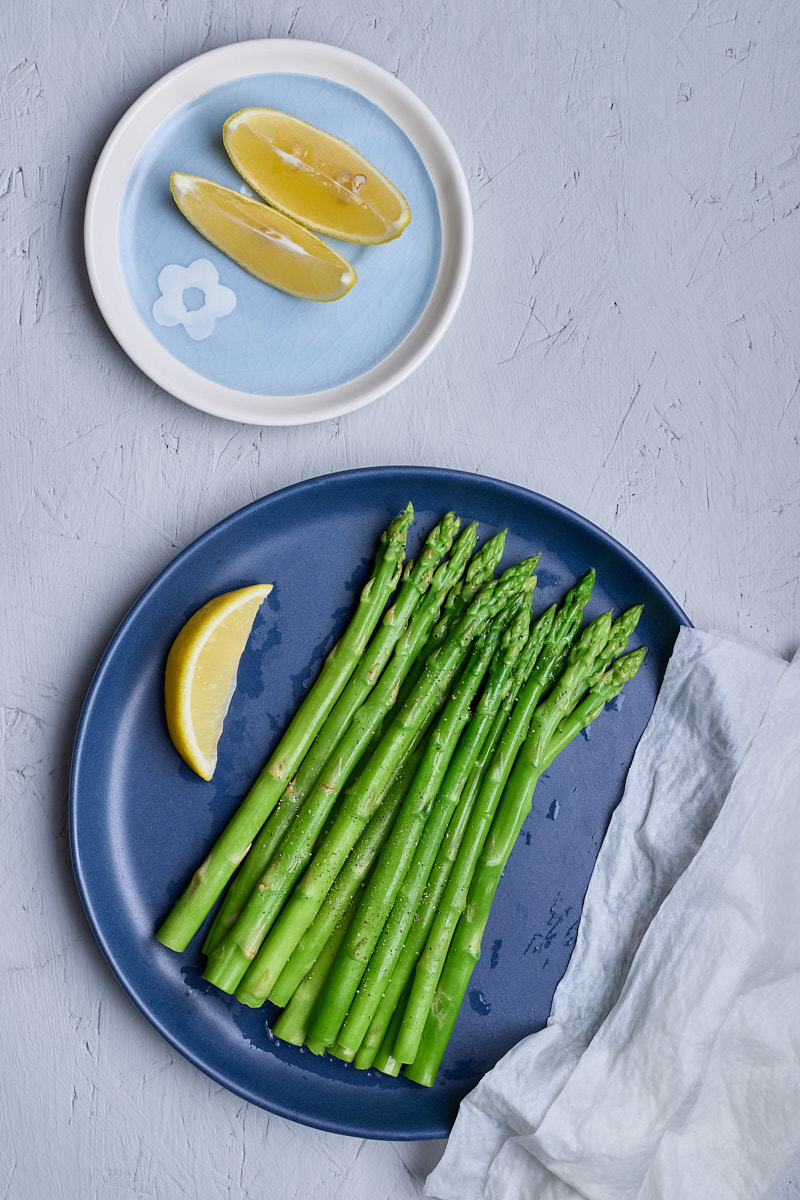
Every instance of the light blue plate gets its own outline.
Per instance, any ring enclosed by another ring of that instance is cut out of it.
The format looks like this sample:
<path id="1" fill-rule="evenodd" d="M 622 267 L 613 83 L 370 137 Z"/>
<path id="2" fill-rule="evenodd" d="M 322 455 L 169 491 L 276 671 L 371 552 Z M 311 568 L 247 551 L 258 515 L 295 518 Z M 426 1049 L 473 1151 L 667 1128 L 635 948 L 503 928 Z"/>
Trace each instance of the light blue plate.
<path id="1" fill-rule="evenodd" d="M 339 47 L 293 39 L 261 39 L 220 47 L 182 64 L 151 86 L 122 117 L 100 155 L 87 198 L 84 240 L 88 273 L 97 303 L 115 338 L 132 359 L 157 384 L 194 407 L 224 418 L 262 425 L 296 425 L 341 416 L 377 399 L 410 375 L 434 349 L 454 317 L 466 287 L 471 262 L 473 225 L 468 184 L 453 146 L 431 112 L 401 81 L 374 63 Z M 412 221 L 400 238 L 383 246 L 361 247 L 337 241 L 337 249 L 352 262 L 360 279 L 340 301 L 324 304 L 292 298 L 254 279 L 208 243 L 182 217 L 169 194 L 169 177 L 175 169 L 248 190 L 229 162 L 221 140 L 223 121 L 238 109 L 255 105 L 284 109 L 351 142 L 403 190 L 411 205 Z"/>
<path id="2" fill-rule="evenodd" d="M 383 360 L 410 333 L 430 299 L 441 261 L 441 222 L 435 189 L 416 149 L 395 122 L 360 93 L 330 80 L 309 75 L 273 73 L 249 76 L 215 86 L 171 113 L 145 144 L 134 162 L 123 194 L 118 230 L 120 264 L 130 299 L 146 327 L 173 356 L 204 377 L 237 391 L 291 395 L 322 391 L 353 380 Z M 181 215 L 169 192 L 171 171 L 197 174 L 253 196 L 226 155 L 221 136 L 224 120 L 240 109 L 253 106 L 276 108 L 291 113 L 350 142 L 400 188 L 411 206 L 412 223 L 397 240 L 380 246 L 361 246 L 326 238 L 357 269 L 358 283 L 343 299 L 326 305 L 294 298 L 260 282 L 205 240 Z M 172 307 L 185 308 L 185 319 L 174 325 L 163 325 L 160 273 L 175 265 L 183 271 L 167 271 L 161 282 Z"/>

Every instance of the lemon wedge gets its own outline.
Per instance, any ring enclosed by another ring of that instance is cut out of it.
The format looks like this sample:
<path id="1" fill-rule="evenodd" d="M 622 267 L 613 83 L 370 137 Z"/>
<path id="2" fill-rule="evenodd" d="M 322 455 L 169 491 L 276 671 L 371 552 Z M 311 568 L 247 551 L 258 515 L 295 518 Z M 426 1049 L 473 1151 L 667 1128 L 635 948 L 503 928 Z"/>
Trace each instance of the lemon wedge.
<path id="1" fill-rule="evenodd" d="M 233 190 L 201 177 L 175 172 L 170 179 L 171 192 L 180 211 L 199 232 L 220 250 L 257 278 L 287 293 L 305 299 L 322 302 L 334 301 L 345 295 L 357 280 L 356 272 L 348 262 L 318 237 L 273 208 Z"/>
<path id="2" fill-rule="evenodd" d="M 346 142 L 298 118 L 271 108 L 246 108 L 229 117 L 223 128 L 223 142 L 234 166 L 252 188 L 270 204 L 293 219 L 324 234 L 360 244 L 384 243 L 399 236 L 412 218 L 408 203 L 396 187 L 374 166 Z"/>
<path id="3" fill-rule="evenodd" d="M 165 701 L 168 730 L 174 746 L 187 764 L 204 779 L 211 780 L 217 763 L 217 747 L 231 699 L 235 690 L 238 665 L 259 607 L 272 588 L 272 584 L 258 584 L 225 593 L 209 601 L 188 620 L 179 633 L 168 654 L 165 675 Z"/>

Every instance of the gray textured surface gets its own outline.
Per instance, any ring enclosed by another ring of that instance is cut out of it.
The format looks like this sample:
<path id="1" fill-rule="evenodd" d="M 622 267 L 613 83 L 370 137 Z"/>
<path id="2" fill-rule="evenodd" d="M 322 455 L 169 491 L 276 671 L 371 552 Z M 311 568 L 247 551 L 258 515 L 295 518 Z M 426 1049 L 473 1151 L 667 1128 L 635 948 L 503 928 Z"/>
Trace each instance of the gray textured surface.
<path id="1" fill-rule="evenodd" d="M 653 568 L 698 625 L 733 631 L 786 654 L 796 649 L 800 486 L 800 238 L 800 14 L 791 0 L 630 0 L 501 2 L 256 0 L 73 0 L 60 6 L 32 0 L 7 10 L 0 40 L 3 466 L 3 796 L 0 887 L 6 919 L 3 946 L 0 1196 L 21 1200 L 73 1196 L 407 1198 L 417 1196 L 440 1145 L 364 1143 L 307 1130 L 243 1104 L 180 1059 L 144 1021 L 112 978 L 87 928 L 71 878 L 66 841 L 67 768 L 79 706 L 102 649 L 133 598 L 177 552 L 216 520 L 277 487 L 335 469 L 385 463 L 437 464 L 495 475 L 549 494 L 609 530 Z M 189 56 L 230 41 L 272 35 L 327 41 L 365 55 L 398 75 L 427 103 L 449 132 L 469 177 L 476 219 L 475 262 L 464 303 L 446 339 L 424 366 L 393 394 L 351 417 L 301 429 L 261 430 L 205 417 L 158 390 L 117 348 L 92 302 L 82 258 L 82 213 L 92 167 L 112 126 L 143 89 Z M 800 1193 L 797 1167 L 773 1197 Z"/>

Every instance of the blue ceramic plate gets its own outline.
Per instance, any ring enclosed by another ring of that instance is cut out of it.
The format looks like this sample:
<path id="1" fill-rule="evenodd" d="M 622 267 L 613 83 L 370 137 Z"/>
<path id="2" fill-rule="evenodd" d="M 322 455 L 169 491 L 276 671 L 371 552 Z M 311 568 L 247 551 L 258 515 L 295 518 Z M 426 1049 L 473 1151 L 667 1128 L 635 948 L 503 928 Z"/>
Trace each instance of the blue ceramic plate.
<path id="1" fill-rule="evenodd" d="M 294 40 L 267 39 L 224 46 L 181 65 L 145 92 L 118 123 L 99 159 L 87 201 L 84 242 L 90 279 L 101 311 L 124 350 L 158 383 L 191 405 L 230 419 L 265 424 L 296 424 L 337 416 L 375 399 L 413 371 L 438 342 L 456 311 L 466 283 L 472 250 L 472 212 L 464 173 L 447 136 L 421 101 L 392 75 L 364 59 L 336 47 Z M 222 144 L 222 125 L 231 114 L 250 106 L 279 108 L 349 141 L 392 180 L 408 199 L 413 219 L 400 238 L 381 246 L 360 246 L 326 238 L 355 267 L 359 281 L 343 299 L 325 305 L 295 298 L 261 283 L 204 239 L 183 217 L 170 196 L 169 183 L 173 170 L 197 174 L 253 196 L 233 167 Z"/>
<path id="2" fill-rule="evenodd" d="M 256 1105 L 322 1129 L 370 1138 L 423 1139 L 447 1136 L 461 1098 L 513 1043 L 546 1023 L 553 992 L 569 960 L 588 878 L 638 739 L 647 723 L 679 626 L 688 619 L 665 589 L 637 559 L 595 526 L 553 502 L 516 486 L 469 474 L 430 468 L 397 467 L 345 472 L 301 483 L 251 504 L 207 532 L 175 559 L 134 604 L 102 659 L 85 704 L 76 742 L 71 781 L 71 836 L 75 873 L 89 920 L 113 971 L 144 1015 L 184 1056 L 218 1082 Z M 530 815 L 503 879 L 485 936 L 484 949 L 435 1086 L 429 1089 L 274 1042 L 267 1029 L 268 1010 L 251 1010 L 202 981 L 201 931 L 181 956 L 156 943 L 153 932 L 255 777 L 345 622 L 368 574 L 380 532 L 409 499 L 417 511 L 408 550 L 413 554 L 430 526 L 449 508 L 480 524 L 481 539 L 508 528 L 506 564 L 541 550 L 535 608 L 540 612 L 594 565 L 599 581 L 588 614 L 645 602 L 638 638 L 649 647 L 645 665 L 617 703 L 561 756 L 537 786 Z M 215 781 L 204 783 L 183 764 L 169 742 L 163 712 L 163 674 L 168 648 L 187 617 L 216 593 L 260 581 L 274 582 L 240 664 L 239 681 L 223 732 Z"/>

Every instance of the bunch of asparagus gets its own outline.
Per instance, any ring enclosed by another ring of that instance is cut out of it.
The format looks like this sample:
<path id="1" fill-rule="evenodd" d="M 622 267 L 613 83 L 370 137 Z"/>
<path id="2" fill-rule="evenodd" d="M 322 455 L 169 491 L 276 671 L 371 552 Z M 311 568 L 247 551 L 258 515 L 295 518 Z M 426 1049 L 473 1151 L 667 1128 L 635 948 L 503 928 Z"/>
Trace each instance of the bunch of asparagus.
<path id="1" fill-rule="evenodd" d="M 532 620 L 536 555 L 495 576 L 506 545 L 503 532 L 476 548 L 477 528 L 448 513 L 428 535 L 417 561 L 405 563 L 405 547 L 414 512 L 410 504 L 388 526 L 354 616 L 256 782 L 156 934 L 163 945 L 182 952 L 231 882 L 205 939 L 206 979 L 254 1008 L 269 1000 L 283 1009 L 272 1028 L 280 1039 L 393 1075 L 401 1071 L 423 1085 L 433 1084 L 473 970 L 496 888 L 526 816 L 538 778 L 567 744 L 599 715 L 638 669 L 646 651 L 624 652 L 642 610 L 637 606 L 614 620 L 609 612 L 580 627 L 595 580 L 591 570 L 563 600 Z"/>

